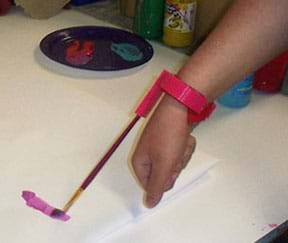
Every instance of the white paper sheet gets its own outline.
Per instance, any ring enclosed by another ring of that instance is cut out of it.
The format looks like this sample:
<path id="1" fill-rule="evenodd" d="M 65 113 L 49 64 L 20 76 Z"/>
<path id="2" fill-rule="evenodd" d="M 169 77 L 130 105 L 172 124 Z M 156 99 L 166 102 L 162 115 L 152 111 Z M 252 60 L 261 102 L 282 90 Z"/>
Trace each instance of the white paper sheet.
<path id="1" fill-rule="evenodd" d="M 123 225 L 151 212 L 144 209 L 142 205 L 142 192 L 131 174 L 127 163 L 130 151 L 141 123 L 136 126 L 113 156 L 93 183 L 69 212 L 73 219 L 65 223 L 56 221 L 26 206 L 21 196 L 21 190 L 28 189 L 34 191 L 42 198 L 52 205 L 61 208 L 74 191 L 80 184 L 103 154 L 111 143 L 129 121 L 129 116 L 93 96 L 57 82 L 26 82 L 17 80 L 12 83 L 4 81 L 0 93 L 0 145 L 1 149 L 0 158 L 0 190 L 1 194 L 0 209 L 0 243 L 34 243 L 38 242 L 45 243 L 93 243 L 106 236 Z M 208 170 L 217 160 L 197 151 L 191 163 L 182 175 L 173 191 L 165 196 L 164 201 L 190 184 Z"/>

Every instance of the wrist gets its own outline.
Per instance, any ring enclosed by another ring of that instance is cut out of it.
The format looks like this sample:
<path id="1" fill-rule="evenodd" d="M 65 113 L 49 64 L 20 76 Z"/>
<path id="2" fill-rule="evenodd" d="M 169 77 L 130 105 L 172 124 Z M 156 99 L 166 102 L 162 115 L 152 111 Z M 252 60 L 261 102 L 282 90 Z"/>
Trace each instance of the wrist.
<path id="1" fill-rule="evenodd" d="M 186 109 L 186 115 L 190 123 L 197 123 L 204 120 L 209 117 L 215 108 L 215 103 L 211 102 L 201 93 L 197 90 L 190 86 L 174 75 L 165 70 L 160 74 L 160 75 L 152 87 L 144 98 L 141 103 L 136 110 L 136 113 L 140 116 L 145 117 L 160 97 L 163 92 L 168 95 L 180 104 L 172 103 L 183 111 L 183 105 Z M 172 102 L 171 99 L 167 99 L 168 104 Z"/>
<path id="2" fill-rule="evenodd" d="M 188 70 L 188 69 L 184 67 L 176 74 L 176 78 L 177 77 L 188 85 L 192 87 L 205 97 L 209 102 L 213 102 L 217 97 L 214 95 L 217 93 L 214 89 L 213 85 L 212 85 L 210 80 L 208 80 L 205 76 L 201 75 L 199 75 L 196 73 L 192 75 L 192 74 L 191 70 Z"/>
<path id="3" fill-rule="evenodd" d="M 173 97 L 169 95 L 165 94 L 161 102 L 162 102 L 164 106 L 168 107 L 172 107 L 174 110 L 178 110 L 180 114 L 187 115 L 188 108 L 183 104 L 179 102 Z"/>
<path id="4" fill-rule="evenodd" d="M 159 105 L 163 111 L 165 111 L 164 117 L 165 115 L 165 117 L 170 119 L 181 123 L 184 124 L 189 127 L 189 131 L 191 132 L 192 131 L 191 129 L 195 127 L 198 123 L 195 122 L 195 123 L 188 120 L 189 110 L 186 106 L 178 101 L 173 97 L 169 95 L 165 94 L 162 99 Z M 168 113 L 169 115 L 166 114 Z"/>
<path id="5" fill-rule="evenodd" d="M 214 103 L 209 101 L 204 95 L 193 87 L 183 81 L 176 76 L 164 70 L 161 74 L 159 78 L 158 77 L 159 86 L 164 92 L 172 97 L 180 103 L 187 107 L 188 112 L 188 121 L 191 123 L 197 123 L 202 121 L 209 117 L 216 107 Z"/>

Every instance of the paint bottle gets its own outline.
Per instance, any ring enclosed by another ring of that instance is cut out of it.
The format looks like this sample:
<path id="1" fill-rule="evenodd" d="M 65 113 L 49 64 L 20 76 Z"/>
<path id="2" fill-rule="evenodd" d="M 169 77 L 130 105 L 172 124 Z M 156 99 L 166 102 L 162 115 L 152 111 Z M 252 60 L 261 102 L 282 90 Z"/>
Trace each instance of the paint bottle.
<path id="1" fill-rule="evenodd" d="M 288 59 L 288 51 L 286 51 L 286 52 L 277 57 L 265 65 L 255 72 L 254 84 L 253 85 L 254 89 L 264 92 L 268 93 L 272 93 L 279 92 L 281 89 L 284 77 L 287 69 Z"/>
<path id="2" fill-rule="evenodd" d="M 235 108 L 239 108 L 247 106 L 250 103 L 253 86 L 253 75 L 248 75 L 245 79 L 239 82 L 235 85 L 223 95 L 216 100 L 221 104 L 228 107 Z"/>
<path id="3" fill-rule="evenodd" d="M 195 26 L 195 22 L 196 14 L 197 4 L 196 0 L 166 0 L 165 4 L 164 17 L 164 23 L 163 30 L 164 34 L 163 37 L 163 41 L 166 45 L 174 47 L 183 47 L 187 46 L 192 45 Z"/>
<path id="4" fill-rule="evenodd" d="M 288 95 L 288 70 L 287 70 L 285 75 L 284 78 L 281 90 L 281 93 L 285 95 Z"/>
<path id="5" fill-rule="evenodd" d="M 163 31 L 162 27 L 163 27 L 164 2 L 164 1 L 165 0 L 137 0 L 136 2 L 135 15 L 133 25 L 133 32 L 145 38 L 150 39 L 157 39 L 162 37 Z"/>

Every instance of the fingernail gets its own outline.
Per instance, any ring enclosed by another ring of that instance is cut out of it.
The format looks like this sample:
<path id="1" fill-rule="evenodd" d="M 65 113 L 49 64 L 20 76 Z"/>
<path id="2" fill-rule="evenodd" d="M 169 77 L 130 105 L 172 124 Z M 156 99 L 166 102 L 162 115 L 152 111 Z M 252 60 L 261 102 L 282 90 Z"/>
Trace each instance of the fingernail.
<path id="1" fill-rule="evenodd" d="M 149 194 L 151 195 L 146 195 L 146 198 L 145 203 L 147 208 L 152 208 L 156 206 L 159 202 L 161 199 L 161 195 L 153 195 Z"/>

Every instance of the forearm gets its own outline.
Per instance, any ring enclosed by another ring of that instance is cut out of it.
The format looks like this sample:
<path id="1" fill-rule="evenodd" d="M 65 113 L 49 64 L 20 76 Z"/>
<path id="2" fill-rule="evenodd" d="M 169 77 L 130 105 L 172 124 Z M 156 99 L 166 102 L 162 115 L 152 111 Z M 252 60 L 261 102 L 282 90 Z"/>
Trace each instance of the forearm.
<path id="1" fill-rule="evenodd" d="M 208 99 L 213 100 L 223 93 L 241 79 L 261 66 L 286 49 L 288 49 L 288 17 L 287 13 L 288 5 L 288 0 L 236 0 L 234 4 L 227 13 L 215 29 L 179 71 L 178 76 L 193 87 L 205 95 Z"/>

